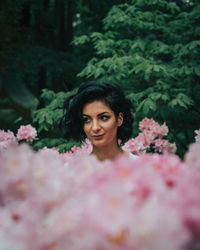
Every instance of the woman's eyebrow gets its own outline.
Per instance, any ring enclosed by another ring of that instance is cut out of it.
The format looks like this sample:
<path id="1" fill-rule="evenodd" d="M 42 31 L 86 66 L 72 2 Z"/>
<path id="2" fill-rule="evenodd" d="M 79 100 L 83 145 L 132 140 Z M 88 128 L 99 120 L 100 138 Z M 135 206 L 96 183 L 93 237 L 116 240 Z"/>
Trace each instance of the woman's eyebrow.
<path id="1" fill-rule="evenodd" d="M 107 111 L 103 112 L 97 115 L 100 116 L 105 114 L 109 114 L 109 112 L 105 112 Z"/>
<path id="2" fill-rule="evenodd" d="M 109 112 L 105 111 L 100 113 L 96 116 L 101 116 L 105 114 L 109 114 Z M 84 114 L 81 115 L 84 116 L 90 117 L 90 115 Z"/>

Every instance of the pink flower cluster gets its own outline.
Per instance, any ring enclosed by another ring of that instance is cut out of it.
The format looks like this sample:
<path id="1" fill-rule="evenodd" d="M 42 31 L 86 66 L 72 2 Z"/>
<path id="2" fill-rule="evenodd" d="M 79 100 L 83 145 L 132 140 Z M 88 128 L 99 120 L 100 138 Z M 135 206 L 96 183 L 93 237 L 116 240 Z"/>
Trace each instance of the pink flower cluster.
<path id="1" fill-rule="evenodd" d="M 1 151 L 7 148 L 10 144 L 15 143 L 17 143 L 17 141 L 24 140 L 28 142 L 32 142 L 35 138 L 37 136 L 37 132 L 35 128 L 30 125 L 25 125 L 27 126 L 20 126 L 20 127 L 17 132 L 17 134 L 15 137 L 14 133 L 9 130 L 7 132 L 3 130 L 0 130 L 0 151 Z"/>
<path id="2" fill-rule="evenodd" d="M 24 125 L 20 126 L 20 127 L 17 132 L 17 139 L 20 140 L 24 140 L 28 142 L 32 142 L 33 140 L 37 136 L 37 132 L 35 128 L 30 125 L 28 125 L 22 126 Z"/>
<path id="3" fill-rule="evenodd" d="M 137 137 L 129 140 L 124 146 L 124 150 L 131 152 L 134 154 L 140 155 L 145 153 L 146 151 L 150 150 L 151 146 L 153 148 L 154 152 L 160 152 L 158 153 L 164 152 L 175 153 L 176 151 L 176 145 L 177 144 L 168 142 L 168 140 L 162 138 L 168 134 L 168 128 L 166 124 L 165 123 L 161 125 L 160 125 L 152 119 L 146 118 L 145 118 L 139 123 L 139 127 L 141 131 Z"/>
<path id="4" fill-rule="evenodd" d="M 92 148 L 93 148 L 91 143 L 87 138 L 85 142 L 86 143 L 83 143 L 81 147 L 75 146 L 72 147 L 71 150 L 64 153 L 61 153 L 60 156 L 62 160 L 64 163 L 69 162 L 67 161 L 75 155 L 78 154 L 84 154 L 88 155 L 92 152 Z"/>
<path id="5" fill-rule="evenodd" d="M 199 143 L 200 143 L 200 128 L 199 130 L 195 130 L 196 136 L 195 137 L 195 141 Z"/>
<path id="6" fill-rule="evenodd" d="M 200 149 L 200 130 L 196 130 L 195 132 L 197 135 L 195 137 L 195 143 L 191 144 L 189 147 L 188 151 L 185 155 L 185 162 L 189 162 L 192 163 L 192 168 L 200 168 L 200 159 L 199 155 Z"/>
<path id="7" fill-rule="evenodd" d="M 12 133 L 9 129 L 6 133 L 4 130 L 0 130 L 0 151 L 2 151 L 2 150 L 7 148 L 10 143 L 12 143 L 16 142 L 16 138 L 13 133 L 13 131 Z"/>
<path id="8" fill-rule="evenodd" d="M 72 157 L 68 157 L 67 164 L 64 164 L 62 158 L 56 150 L 44 149 L 36 153 L 26 144 L 8 146 L 6 151 L 0 153 L 0 235 L 1 249 L 30 250 L 67 250 L 134 250 L 182 250 L 199 249 L 200 239 L 200 168 L 193 168 L 193 161 L 188 160 L 182 163 L 177 156 L 170 154 L 146 154 L 134 160 L 124 156 L 113 161 L 98 162 L 94 156 L 83 153 L 85 151 L 74 148 L 76 152 Z"/>

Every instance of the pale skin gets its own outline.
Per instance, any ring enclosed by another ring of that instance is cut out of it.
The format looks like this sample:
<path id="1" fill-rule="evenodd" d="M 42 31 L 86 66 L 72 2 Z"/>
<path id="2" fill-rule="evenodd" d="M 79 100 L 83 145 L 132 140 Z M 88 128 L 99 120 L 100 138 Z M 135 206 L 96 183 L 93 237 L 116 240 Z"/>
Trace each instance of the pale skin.
<path id="1" fill-rule="evenodd" d="M 99 161 L 103 161 L 107 159 L 112 160 L 119 156 L 127 153 L 123 151 L 120 147 L 117 142 L 117 132 L 118 128 L 122 125 L 123 121 L 123 113 L 120 112 L 117 118 L 108 105 L 101 101 L 95 101 L 84 105 L 82 112 L 83 122 L 84 122 L 83 129 L 87 137 L 93 145 L 93 149 L 92 154 L 96 156 Z"/>

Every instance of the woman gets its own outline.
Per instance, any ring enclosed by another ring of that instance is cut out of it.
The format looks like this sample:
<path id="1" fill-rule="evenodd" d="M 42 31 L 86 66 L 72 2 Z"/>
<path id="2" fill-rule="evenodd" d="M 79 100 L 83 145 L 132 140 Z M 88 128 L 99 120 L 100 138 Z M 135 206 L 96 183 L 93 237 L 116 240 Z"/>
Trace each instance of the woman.
<path id="1" fill-rule="evenodd" d="M 92 154 L 96 156 L 99 161 L 102 161 L 108 159 L 112 160 L 121 155 L 128 154 L 122 150 L 121 146 L 131 137 L 132 131 L 132 126 L 133 118 L 131 112 L 131 102 L 126 99 L 121 88 L 117 85 L 109 83 L 105 83 L 89 82 L 81 85 L 77 93 L 66 100 L 65 107 L 66 111 L 64 119 L 64 125 L 66 129 L 66 138 L 71 138 L 83 142 L 84 142 L 87 137 L 91 142 L 93 146 Z"/>

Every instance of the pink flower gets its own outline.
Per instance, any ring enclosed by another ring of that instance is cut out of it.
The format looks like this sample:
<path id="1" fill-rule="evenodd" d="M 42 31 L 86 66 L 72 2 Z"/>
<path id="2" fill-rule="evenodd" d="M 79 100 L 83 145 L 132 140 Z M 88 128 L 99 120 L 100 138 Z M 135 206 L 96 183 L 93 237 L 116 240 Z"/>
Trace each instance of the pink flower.
<path id="1" fill-rule="evenodd" d="M 63 163 L 67 163 L 70 158 L 73 157 L 73 153 L 70 151 L 64 153 L 60 153 L 60 155 L 59 155 L 61 160 L 62 160 Z"/>
<path id="2" fill-rule="evenodd" d="M 145 131 L 141 131 L 143 132 L 139 134 L 138 137 L 135 138 L 138 138 L 143 137 L 144 141 L 144 145 L 146 148 L 150 147 L 150 146 L 153 142 L 153 141 L 155 138 L 155 134 L 153 130 L 143 130 Z"/>
<path id="3" fill-rule="evenodd" d="M 157 152 L 163 152 L 163 149 L 165 151 L 167 147 L 168 143 L 168 141 L 163 139 L 157 139 L 155 140 L 154 141 L 154 147 Z"/>
<path id="4" fill-rule="evenodd" d="M 168 133 L 168 128 L 166 124 L 164 122 L 163 125 L 159 126 L 157 129 L 156 133 L 158 137 L 162 137 L 167 135 Z"/>
<path id="5" fill-rule="evenodd" d="M 92 144 L 91 143 L 88 139 L 86 139 L 81 148 L 82 148 L 82 149 L 86 154 L 90 154 L 92 152 L 93 148 Z"/>
<path id="6" fill-rule="evenodd" d="M 146 130 L 156 130 L 154 129 L 160 125 L 156 122 L 151 118 L 152 119 L 146 118 L 145 118 L 139 123 L 139 127 L 141 131 Z"/>
<path id="7" fill-rule="evenodd" d="M 185 171 L 185 174 L 179 178 L 177 185 L 172 194 L 172 196 L 169 196 L 170 204 L 173 208 L 177 210 L 177 211 L 180 217 L 181 216 L 186 228 L 188 228 L 192 235 L 193 235 L 193 239 L 197 241 L 196 243 L 200 244 L 199 233 L 200 235 L 200 201 L 199 197 L 200 187 L 200 169 L 196 168 L 189 168 L 188 171 Z M 199 249 L 199 247 L 195 248 L 192 248 L 192 247 L 188 249 Z M 195 242 L 192 243 L 195 244 Z M 187 165 L 186 168 L 187 170 Z"/>
<path id="8" fill-rule="evenodd" d="M 73 146 L 71 149 L 72 152 L 74 153 L 80 150 L 81 150 L 81 148 L 77 146 Z"/>
<path id="9" fill-rule="evenodd" d="M 175 153 L 176 151 L 176 145 L 174 142 L 173 144 L 168 142 L 167 140 L 159 138 L 159 139 L 154 140 L 154 147 L 156 152 L 162 152 Z"/>
<path id="10" fill-rule="evenodd" d="M 0 155 L 0 238 L 2 249 L 56 249 L 63 250 L 67 249 L 74 250 L 126 250 L 134 249 L 173 250 L 184 249 L 185 244 L 189 243 L 194 235 L 199 235 L 200 229 L 200 200 L 199 196 L 200 190 L 200 173 L 198 168 L 187 168 L 191 163 L 184 163 L 175 155 L 146 154 L 134 160 L 126 156 L 120 157 L 114 161 L 98 162 L 94 156 L 89 156 L 82 150 L 78 150 L 67 159 L 67 164 L 62 161 L 58 152 L 52 149 L 44 149 L 35 153 L 26 143 L 19 145 L 12 145 Z M 144 147 L 145 140 L 141 137 L 138 141 L 138 149 Z M 135 141 L 130 140 L 130 144 Z"/>
<path id="11" fill-rule="evenodd" d="M 124 146 L 123 145 L 123 150 L 138 155 L 145 153 L 145 151 L 147 147 L 145 145 L 145 139 L 143 135 L 141 134 L 142 135 L 135 137 L 137 138 L 133 138 L 126 142 Z"/>
<path id="12" fill-rule="evenodd" d="M 20 140 L 24 140 L 32 142 L 35 137 L 37 136 L 37 132 L 35 128 L 30 125 L 25 125 L 27 126 L 20 126 L 20 128 L 18 130 L 17 135 L 17 139 Z"/>
<path id="13" fill-rule="evenodd" d="M 146 131 L 151 131 L 152 134 L 154 134 L 154 137 L 162 137 L 167 135 L 168 133 L 168 128 L 166 124 L 164 122 L 161 126 L 151 118 L 152 119 L 146 118 L 144 118 L 139 124 L 139 126 L 140 130 L 144 132 L 144 131 L 148 130 Z"/>
<path id="14" fill-rule="evenodd" d="M 199 143 L 200 143 L 200 128 L 199 130 L 195 130 L 196 136 L 195 137 L 195 141 Z"/>
<path id="15" fill-rule="evenodd" d="M 13 131 L 12 133 L 9 129 L 6 133 L 4 130 L 0 130 L 0 151 L 7 148 L 9 144 L 12 144 L 10 143 L 16 142 L 16 138 L 13 133 Z"/>
<path id="16" fill-rule="evenodd" d="M 0 130 L 0 142 L 3 141 L 9 141 L 7 140 L 11 141 L 15 141 L 16 139 L 13 133 L 13 131 L 12 133 L 9 129 L 6 133 L 4 130 Z"/>
<path id="17" fill-rule="evenodd" d="M 185 161 L 189 166 L 190 164 L 191 168 L 200 168 L 200 159 L 199 155 L 200 149 L 200 143 L 196 142 L 197 143 L 194 143 L 189 146 L 189 150 L 188 151 L 185 155 Z"/>

